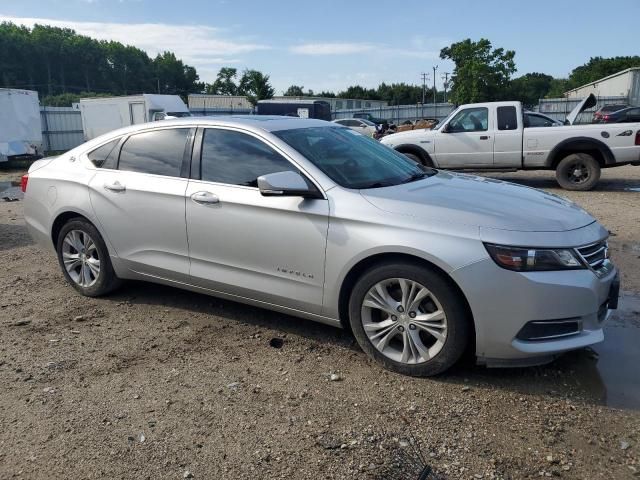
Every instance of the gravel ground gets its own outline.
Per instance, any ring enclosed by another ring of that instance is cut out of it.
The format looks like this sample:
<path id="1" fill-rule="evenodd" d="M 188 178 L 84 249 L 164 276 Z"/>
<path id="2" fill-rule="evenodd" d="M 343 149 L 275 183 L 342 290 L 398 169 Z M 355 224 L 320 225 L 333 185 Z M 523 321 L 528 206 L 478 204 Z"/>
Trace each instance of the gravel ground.
<path id="1" fill-rule="evenodd" d="M 22 201 L 0 203 L 0 478 L 114 478 L 183 479 L 313 478 L 344 479 L 418 478 L 395 470 L 398 456 L 417 443 L 424 458 L 442 478 L 536 478 L 547 476 L 580 479 L 640 478 L 640 411 L 607 408 L 598 369 L 598 355 L 589 349 L 569 354 L 546 367 L 492 371 L 474 366 L 469 359 L 439 378 L 415 379 L 389 373 L 367 359 L 347 332 L 272 312 L 162 286 L 132 282 L 113 295 L 99 299 L 82 298 L 66 285 L 54 257 L 34 247 L 23 226 Z M 611 238 L 612 256 L 623 272 L 623 285 L 629 296 L 640 293 L 640 193 L 626 190 L 640 187 L 640 168 L 625 167 L 605 172 L 598 191 L 574 193 L 559 190 L 547 171 L 495 175 L 567 196 L 584 206 L 616 234 Z M 639 322 L 638 311 L 631 309 L 618 322 Z M 20 178 L 17 172 L 0 175 L 0 182 Z"/>

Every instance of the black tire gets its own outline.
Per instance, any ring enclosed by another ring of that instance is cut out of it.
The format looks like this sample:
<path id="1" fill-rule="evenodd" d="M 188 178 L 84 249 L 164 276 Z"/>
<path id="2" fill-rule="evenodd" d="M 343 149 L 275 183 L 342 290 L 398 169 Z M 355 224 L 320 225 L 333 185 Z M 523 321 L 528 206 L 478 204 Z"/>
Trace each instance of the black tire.
<path id="1" fill-rule="evenodd" d="M 403 151 L 403 155 L 404 155 L 408 158 L 414 162 L 418 164 L 423 164 L 423 162 L 421 158 L 417 155 L 412 153 L 404 153 Z"/>
<path id="2" fill-rule="evenodd" d="M 70 219 L 61 229 L 56 242 L 56 249 L 59 263 L 66 280 L 80 293 L 85 296 L 95 297 L 104 295 L 114 290 L 120 286 L 122 282 L 116 275 L 113 269 L 108 250 L 102 237 L 98 231 L 91 223 L 84 219 L 80 218 Z M 65 239 L 68 233 L 75 230 L 87 234 L 95 245 L 98 258 L 100 262 L 99 273 L 95 279 L 94 283 L 89 286 L 83 286 L 77 283 L 71 276 L 64 265 L 63 256 L 63 247 Z"/>
<path id="3" fill-rule="evenodd" d="M 433 167 L 433 165 L 429 158 L 424 159 L 422 156 L 415 153 L 405 152 L 399 152 L 401 153 L 411 160 L 418 164 L 423 165 L 427 167 Z"/>
<path id="4" fill-rule="evenodd" d="M 593 189 L 599 180 L 601 173 L 601 168 L 597 160 L 591 155 L 584 153 L 575 153 L 569 155 L 561 160 L 556 168 L 556 178 L 558 183 L 563 189 L 577 191 L 587 191 Z"/>
<path id="5" fill-rule="evenodd" d="M 349 317 L 351 328 L 358 343 L 365 353 L 379 362 L 387 369 L 406 375 L 423 377 L 436 375 L 450 368 L 460 359 L 470 342 L 472 333 L 472 321 L 465 303 L 451 283 L 440 274 L 427 268 L 408 263 L 382 263 L 366 271 L 356 283 L 351 293 L 349 304 Z M 437 299 L 446 315 L 447 335 L 441 350 L 431 358 L 421 363 L 405 363 L 393 360 L 381 352 L 372 344 L 363 327 L 362 314 L 362 306 L 365 296 L 370 289 L 379 282 L 400 277 L 417 282 L 429 289 Z"/>

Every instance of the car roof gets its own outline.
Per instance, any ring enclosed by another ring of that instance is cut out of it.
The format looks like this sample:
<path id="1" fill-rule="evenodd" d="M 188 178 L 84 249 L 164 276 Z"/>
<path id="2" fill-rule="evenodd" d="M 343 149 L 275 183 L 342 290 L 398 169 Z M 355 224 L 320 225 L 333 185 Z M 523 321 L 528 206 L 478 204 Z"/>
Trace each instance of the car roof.
<path id="1" fill-rule="evenodd" d="M 76 147 L 77 149 L 88 150 L 109 140 L 141 131 L 146 131 L 171 127 L 235 127 L 254 132 L 258 134 L 265 132 L 271 132 L 304 128 L 321 127 L 345 128 L 339 124 L 322 120 L 283 116 L 253 115 L 226 115 L 222 116 L 199 116 L 177 118 L 144 123 L 113 130 Z"/>

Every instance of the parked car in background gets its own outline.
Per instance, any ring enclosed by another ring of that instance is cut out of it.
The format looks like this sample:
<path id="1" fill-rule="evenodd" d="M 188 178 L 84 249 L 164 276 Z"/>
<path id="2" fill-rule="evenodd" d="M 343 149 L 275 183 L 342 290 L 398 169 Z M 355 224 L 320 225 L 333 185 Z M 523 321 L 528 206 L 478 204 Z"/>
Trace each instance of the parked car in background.
<path id="1" fill-rule="evenodd" d="M 360 132 L 364 134 L 369 136 L 373 136 L 377 131 L 376 124 L 368 120 L 359 118 L 357 119 L 339 119 L 332 121 L 334 122 Z"/>
<path id="2" fill-rule="evenodd" d="M 598 124 L 604 116 L 618 111 L 629 107 L 629 104 L 609 104 L 605 105 L 596 111 L 593 116 L 593 122 Z"/>
<path id="3" fill-rule="evenodd" d="M 640 107 L 628 107 L 614 112 L 608 113 L 600 117 L 600 119 L 593 123 L 623 123 L 640 122 Z"/>
<path id="4" fill-rule="evenodd" d="M 377 125 L 388 125 L 389 121 L 390 120 L 375 117 L 369 113 L 363 112 L 353 113 L 353 118 L 364 119 L 365 119 Z"/>
<path id="5" fill-rule="evenodd" d="M 540 127 L 563 126 L 564 124 L 563 122 L 554 119 L 546 115 L 536 112 L 532 112 L 524 111 L 524 127 L 527 128 Z"/>
<path id="6" fill-rule="evenodd" d="M 450 368 L 468 348 L 474 348 L 479 363 L 495 366 L 535 364 L 551 360 L 560 353 L 603 341 L 603 322 L 617 305 L 619 285 L 617 270 L 608 258 L 607 229 L 574 203 L 542 191 L 492 179 L 435 170 L 423 166 L 372 139 L 334 123 L 308 119 L 248 116 L 180 119 L 130 127 L 107 134 L 55 158 L 36 161 L 23 179 L 25 221 L 34 240 L 56 255 L 65 278 L 79 293 L 91 297 L 109 293 L 125 279 L 152 281 L 243 302 L 338 326 L 349 327 L 363 350 L 387 368 L 409 375 L 429 376 Z"/>
<path id="7" fill-rule="evenodd" d="M 485 103 L 461 105 L 435 128 L 431 130 L 414 130 L 386 136 L 381 142 L 425 165 L 448 169 L 490 170 L 494 169 L 555 170 L 558 183 L 563 188 L 570 190 L 590 190 L 598 183 L 602 169 L 630 164 L 640 166 L 640 122 L 621 125 L 612 124 L 605 128 L 594 124 L 532 128 L 524 128 L 521 102 L 490 102 Z M 582 110 L 595 103 L 595 97 L 588 97 L 569 114 L 566 121 L 572 124 Z"/>

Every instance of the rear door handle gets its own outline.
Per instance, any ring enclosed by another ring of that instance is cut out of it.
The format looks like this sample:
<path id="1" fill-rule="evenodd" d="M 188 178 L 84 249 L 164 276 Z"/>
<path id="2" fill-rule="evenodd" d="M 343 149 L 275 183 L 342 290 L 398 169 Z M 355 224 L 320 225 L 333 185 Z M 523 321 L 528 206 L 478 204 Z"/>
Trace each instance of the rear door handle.
<path id="1" fill-rule="evenodd" d="M 201 191 L 193 194 L 191 196 L 192 201 L 199 204 L 218 204 L 219 200 L 218 196 L 210 192 L 206 191 Z"/>
<path id="2" fill-rule="evenodd" d="M 491 137 L 484 135 L 482 136 L 480 136 L 480 140 L 487 140 Z"/>
<path id="3" fill-rule="evenodd" d="M 126 189 L 125 185 L 122 185 L 119 181 L 115 181 L 115 182 L 107 184 L 104 184 L 104 188 L 107 190 L 114 192 L 124 192 Z"/>

